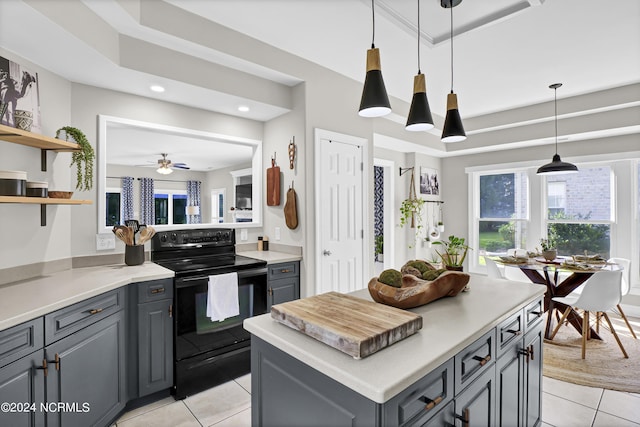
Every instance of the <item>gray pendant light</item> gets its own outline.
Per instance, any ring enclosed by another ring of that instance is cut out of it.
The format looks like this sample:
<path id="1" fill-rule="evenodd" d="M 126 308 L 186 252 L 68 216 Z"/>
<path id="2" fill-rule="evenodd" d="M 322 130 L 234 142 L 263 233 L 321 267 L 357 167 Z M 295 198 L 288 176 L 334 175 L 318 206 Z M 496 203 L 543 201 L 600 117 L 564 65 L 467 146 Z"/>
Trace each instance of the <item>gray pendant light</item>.
<path id="1" fill-rule="evenodd" d="M 379 49 L 375 48 L 374 40 L 375 38 L 375 23 L 374 0 L 372 0 L 372 14 L 373 32 L 371 49 L 367 50 L 367 64 L 365 81 L 359 111 L 359 115 L 365 117 L 378 117 L 386 115 L 391 112 L 390 104 L 381 72 L 380 57 Z"/>
<path id="2" fill-rule="evenodd" d="M 556 83 L 549 86 L 549 88 L 554 89 L 555 120 L 555 153 L 552 159 L 552 162 L 541 166 L 537 171 L 537 175 L 555 175 L 577 173 L 578 169 L 574 164 L 563 162 L 557 152 L 558 137 L 557 124 L 557 88 L 561 87 L 563 83 Z"/>
<path id="3" fill-rule="evenodd" d="M 418 52 L 417 56 L 418 60 L 418 73 L 414 78 L 413 97 L 405 129 L 409 131 L 424 131 L 432 129 L 434 125 L 426 93 L 426 87 L 425 76 L 421 73 L 420 66 L 420 39 L 421 35 L 420 28 L 420 0 L 417 0 L 418 6 L 418 31 L 417 38 Z"/>
<path id="4" fill-rule="evenodd" d="M 466 140 L 466 135 L 458 109 L 457 96 L 453 90 L 453 8 L 462 2 L 462 0 L 441 0 L 441 6 L 444 8 L 450 8 L 451 32 L 450 40 L 451 50 L 451 91 L 447 97 L 447 111 L 441 139 L 442 142 L 447 143 L 460 142 Z"/>

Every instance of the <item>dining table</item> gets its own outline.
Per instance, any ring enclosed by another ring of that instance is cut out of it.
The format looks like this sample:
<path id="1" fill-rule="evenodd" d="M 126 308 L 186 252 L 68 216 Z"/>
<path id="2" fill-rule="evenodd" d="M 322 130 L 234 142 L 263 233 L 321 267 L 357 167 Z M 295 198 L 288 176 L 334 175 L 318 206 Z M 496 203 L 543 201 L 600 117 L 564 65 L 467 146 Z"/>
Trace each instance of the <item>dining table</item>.
<path id="1" fill-rule="evenodd" d="M 518 268 L 531 282 L 546 286 L 546 290 L 544 298 L 544 310 L 547 314 L 544 337 L 550 341 L 555 322 L 559 320 L 559 313 L 563 313 L 569 306 L 553 300 L 554 297 L 563 297 L 568 295 L 580 286 L 592 276 L 601 271 L 623 269 L 617 264 L 608 262 L 603 260 L 591 263 L 587 262 L 577 262 L 571 257 L 558 257 L 553 260 L 547 260 L 541 257 L 526 257 L 503 256 L 499 257 L 491 257 L 495 262 L 508 268 Z M 583 318 L 581 314 L 572 307 L 566 321 L 573 326 L 582 335 Z M 601 339 L 597 331 L 591 326 L 590 331 L 590 338 Z"/>

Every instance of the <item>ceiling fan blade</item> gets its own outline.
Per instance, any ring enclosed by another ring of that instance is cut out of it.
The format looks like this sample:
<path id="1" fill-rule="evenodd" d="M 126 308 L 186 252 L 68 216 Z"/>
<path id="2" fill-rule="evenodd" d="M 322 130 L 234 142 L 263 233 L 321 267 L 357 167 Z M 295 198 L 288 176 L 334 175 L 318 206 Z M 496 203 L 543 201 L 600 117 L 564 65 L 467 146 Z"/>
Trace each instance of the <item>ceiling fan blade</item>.
<path id="1" fill-rule="evenodd" d="M 179 163 L 177 164 L 175 163 L 171 165 L 172 168 L 185 169 L 189 169 L 191 168 L 185 165 L 187 164 Z"/>

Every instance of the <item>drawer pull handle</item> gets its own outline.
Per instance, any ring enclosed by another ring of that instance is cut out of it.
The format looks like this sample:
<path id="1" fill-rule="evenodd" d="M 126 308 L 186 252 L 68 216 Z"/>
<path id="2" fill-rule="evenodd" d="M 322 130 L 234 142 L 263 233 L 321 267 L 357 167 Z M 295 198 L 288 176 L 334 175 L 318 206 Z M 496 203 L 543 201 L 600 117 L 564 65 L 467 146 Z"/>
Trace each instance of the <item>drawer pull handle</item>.
<path id="1" fill-rule="evenodd" d="M 93 309 L 88 312 L 92 315 L 93 315 L 97 314 L 103 311 L 103 309 L 101 308 L 96 308 L 98 309 Z"/>
<path id="2" fill-rule="evenodd" d="M 518 336 L 522 334 L 522 331 L 518 330 L 514 330 L 510 329 L 505 332 L 507 332 L 513 334 L 514 336 Z"/>
<path id="3" fill-rule="evenodd" d="M 163 293 L 165 292 L 165 288 L 164 287 L 162 288 L 156 288 L 151 290 L 151 294 Z"/>
<path id="4" fill-rule="evenodd" d="M 283 269 L 282 268 L 281 273 L 289 273 L 292 271 L 288 269 Z"/>
<path id="5" fill-rule="evenodd" d="M 544 312 L 538 311 L 531 311 L 530 314 L 532 314 L 538 317 L 541 317 L 543 313 Z"/>
<path id="6" fill-rule="evenodd" d="M 425 408 L 425 410 L 430 410 L 443 401 L 443 397 L 439 395 L 436 399 L 432 400 L 424 396 L 419 399 L 426 403 Z"/>
<path id="7" fill-rule="evenodd" d="M 470 412 L 468 408 L 467 408 L 463 410 L 463 415 L 455 415 L 455 418 L 462 421 L 463 425 L 463 427 L 468 427 L 470 422 Z"/>
<path id="8" fill-rule="evenodd" d="M 473 356 L 473 360 L 475 360 L 479 362 L 480 366 L 483 366 L 492 359 L 490 355 L 487 355 L 487 356 L 483 358 L 479 356 Z"/>

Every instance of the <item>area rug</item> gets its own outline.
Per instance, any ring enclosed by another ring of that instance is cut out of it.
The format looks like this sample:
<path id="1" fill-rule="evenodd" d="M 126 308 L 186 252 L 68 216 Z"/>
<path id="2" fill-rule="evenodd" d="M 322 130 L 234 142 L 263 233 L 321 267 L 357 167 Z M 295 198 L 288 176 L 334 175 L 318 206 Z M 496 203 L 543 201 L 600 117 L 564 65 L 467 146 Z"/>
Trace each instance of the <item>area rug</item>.
<path id="1" fill-rule="evenodd" d="M 548 377 L 581 385 L 635 393 L 640 393 L 640 340 L 636 340 L 629 336 L 623 335 L 616 325 L 616 329 L 629 357 L 625 359 L 613 336 L 609 330 L 600 326 L 600 334 L 602 340 L 591 339 L 587 343 L 585 360 L 581 359 L 581 337 L 572 326 L 562 326 L 552 341 L 544 340 L 543 375 Z"/>

